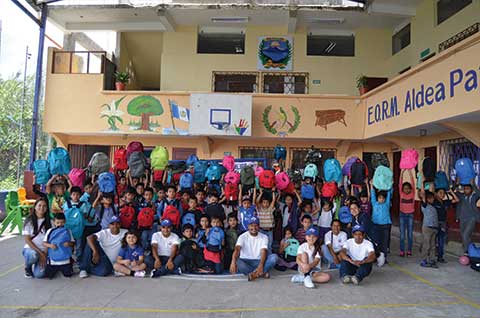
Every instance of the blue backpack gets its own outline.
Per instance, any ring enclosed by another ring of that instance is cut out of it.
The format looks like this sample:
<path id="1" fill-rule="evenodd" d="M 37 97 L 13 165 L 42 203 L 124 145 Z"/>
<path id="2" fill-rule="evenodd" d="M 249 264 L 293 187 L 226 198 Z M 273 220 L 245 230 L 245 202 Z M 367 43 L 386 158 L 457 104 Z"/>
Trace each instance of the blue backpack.
<path id="1" fill-rule="evenodd" d="M 69 247 L 65 247 L 63 243 L 71 241 L 71 236 L 70 232 L 67 228 L 63 227 L 59 227 L 51 230 L 47 239 L 47 243 L 53 244 L 58 247 L 55 249 L 48 248 L 48 256 L 50 260 L 55 261 L 64 261 L 70 259 L 72 256 L 72 249 Z"/>
<path id="2" fill-rule="evenodd" d="M 302 199 L 313 200 L 315 196 L 315 189 L 313 185 L 309 184 L 303 184 L 301 187 L 301 195 Z"/>
<path id="3" fill-rule="evenodd" d="M 69 199 L 66 203 L 68 208 L 64 210 L 66 221 L 65 228 L 70 229 L 74 238 L 77 239 L 83 238 L 82 237 L 85 225 L 85 220 L 84 215 L 80 209 L 83 204 L 87 204 L 85 202 L 81 201 L 74 207 Z"/>
<path id="4" fill-rule="evenodd" d="M 239 227 L 242 233 L 248 230 L 248 224 L 250 219 L 255 216 L 255 209 L 254 205 L 249 207 L 251 208 L 245 209 L 241 207 L 238 212 L 239 220 Z"/>
<path id="5" fill-rule="evenodd" d="M 220 165 L 216 163 L 211 163 L 206 172 L 206 176 L 209 182 L 210 181 L 219 181 L 221 178 L 222 173 L 222 169 Z"/>
<path id="6" fill-rule="evenodd" d="M 435 175 L 435 182 L 434 180 L 435 189 L 443 189 L 447 190 L 449 187 L 449 181 L 447 176 L 445 172 L 441 171 L 437 171 Z"/>
<path id="7" fill-rule="evenodd" d="M 116 182 L 115 177 L 112 173 L 108 172 L 104 172 L 99 175 L 98 180 L 98 184 L 100 192 L 107 193 L 111 193 L 115 191 Z"/>
<path id="8" fill-rule="evenodd" d="M 196 223 L 196 221 L 194 213 L 188 212 L 183 215 L 181 220 L 182 226 L 186 224 L 189 224 L 195 227 Z"/>
<path id="9" fill-rule="evenodd" d="M 208 162 L 204 161 L 196 161 L 194 164 L 194 172 L 193 179 L 194 183 L 204 183 L 206 179 L 206 172 L 208 168 Z"/>
<path id="10" fill-rule="evenodd" d="M 193 154 L 189 156 L 186 161 L 187 166 L 194 166 L 194 164 L 198 161 L 199 161 L 198 157 L 194 154 Z"/>
<path id="11" fill-rule="evenodd" d="M 339 221 L 344 224 L 347 224 L 352 222 L 352 216 L 350 210 L 347 206 L 342 206 L 339 211 L 338 216 Z"/>
<path id="12" fill-rule="evenodd" d="M 49 170 L 52 175 L 65 175 L 69 173 L 71 169 L 71 160 L 67 150 L 60 147 L 58 147 L 51 150 L 48 156 Z"/>
<path id="13" fill-rule="evenodd" d="M 207 236 L 207 243 L 206 247 L 208 251 L 215 252 L 220 252 L 222 248 L 222 241 L 224 240 L 225 236 L 223 229 L 219 227 L 216 226 L 211 228 L 210 229 Z"/>
<path id="14" fill-rule="evenodd" d="M 37 160 L 33 162 L 33 168 L 35 176 L 35 183 L 38 184 L 42 185 L 47 184 L 49 180 L 51 177 L 49 170 L 49 164 L 47 160 Z"/>
<path id="15" fill-rule="evenodd" d="M 274 156 L 275 160 L 279 161 L 280 159 L 285 160 L 286 160 L 286 158 L 287 152 L 285 147 L 280 145 L 277 145 L 274 150 Z"/>
<path id="16" fill-rule="evenodd" d="M 338 183 L 342 182 L 343 177 L 342 173 L 342 169 L 340 164 L 338 160 L 334 158 L 330 158 L 332 159 L 327 159 L 324 163 L 323 169 L 324 171 L 324 178 L 326 182 L 330 182 L 334 181 Z"/>
<path id="17" fill-rule="evenodd" d="M 475 178 L 475 170 L 474 170 L 472 161 L 468 158 L 461 158 L 456 161 L 455 166 L 456 176 L 459 181 L 460 185 L 470 184 L 471 180 Z"/>
<path id="18" fill-rule="evenodd" d="M 193 186 L 193 177 L 190 172 L 185 172 L 187 173 L 182 174 L 179 181 L 180 188 L 183 190 L 186 189 L 191 189 Z"/>
<path id="19" fill-rule="evenodd" d="M 471 258 L 480 258 L 480 247 L 477 247 L 474 243 L 470 243 L 468 247 L 468 256 Z"/>

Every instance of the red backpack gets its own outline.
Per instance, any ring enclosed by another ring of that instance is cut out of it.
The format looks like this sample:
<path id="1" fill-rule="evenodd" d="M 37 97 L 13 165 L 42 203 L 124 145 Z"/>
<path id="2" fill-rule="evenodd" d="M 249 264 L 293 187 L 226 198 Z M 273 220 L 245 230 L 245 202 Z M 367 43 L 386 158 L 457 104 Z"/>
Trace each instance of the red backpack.
<path id="1" fill-rule="evenodd" d="M 325 182 L 322 187 L 322 196 L 331 200 L 337 195 L 338 190 L 337 183 L 334 181 L 330 182 Z"/>
<path id="2" fill-rule="evenodd" d="M 227 201 L 236 201 L 238 200 L 239 190 L 238 185 L 233 183 L 227 183 L 226 185 L 225 183 L 224 191 L 225 197 Z"/>
<path id="3" fill-rule="evenodd" d="M 180 224 L 180 213 L 178 209 L 173 205 L 167 205 L 164 210 L 163 212 L 162 219 L 167 219 L 171 221 L 174 227 L 178 227 Z"/>
<path id="4" fill-rule="evenodd" d="M 140 210 L 137 217 L 138 224 L 138 228 L 141 229 L 150 229 L 153 227 L 155 212 L 152 208 L 149 207 L 145 207 Z"/>
<path id="5" fill-rule="evenodd" d="M 121 207 L 119 213 L 121 228 L 127 229 L 131 228 L 135 219 L 135 211 L 134 207 L 128 204 Z"/>
<path id="6" fill-rule="evenodd" d="M 164 172 L 164 170 L 154 170 L 153 176 L 153 180 L 155 181 L 159 181 L 161 182 L 163 178 Z"/>
<path id="7" fill-rule="evenodd" d="M 275 183 L 275 173 L 271 170 L 264 170 L 259 177 L 259 183 L 260 187 L 267 189 L 270 189 L 274 187 Z"/>
<path id="8" fill-rule="evenodd" d="M 127 145 L 126 152 L 127 162 L 130 155 L 131 153 L 136 152 L 144 152 L 144 148 L 142 143 L 137 141 L 132 141 Z"/>
<path id="9" fill-rule="evenodd" d="M 128 169 L 127 156 L 127 150 L 123 147 L 122 147 L 114 151 L 114 158 L 113 165 L 116 170 L 124 170 Z"/>

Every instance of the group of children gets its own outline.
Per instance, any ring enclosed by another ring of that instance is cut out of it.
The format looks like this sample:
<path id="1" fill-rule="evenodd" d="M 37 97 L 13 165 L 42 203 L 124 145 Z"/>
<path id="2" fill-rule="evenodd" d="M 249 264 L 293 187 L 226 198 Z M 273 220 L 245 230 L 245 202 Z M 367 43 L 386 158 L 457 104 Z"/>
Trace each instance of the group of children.
<path id="1" fill-rule="evenodd" d="M 368 181 L 352 195 L 349 188 L 340 187 L 335 195 L 327 197 L 322 192 L 322 181 L 306 178 L 290 192 L 238 185 L 237 201 L 226 195 L 224 189 L 196 183 L 191 189 L 183 189 L 177 184 L 163 185 L 147 175 L 142 178 L 132 178 L 127 175 L 118 175 L 116 193 L 101 193 L 94 177 L 85 183 L 83 188 L 72 186 L 68 176 L 53 176 L 46 186 L 46 195 L 36 189 L 41 198 L 37 202 L 23 229 L 26 243 L 24 250 L 26 277 L 52 277 L 60 270 L 66 277 L 73 274 L 75 265 L 83 262 L 87 251 L 94 265 L 101 261 L 92 236 L 104 250 L 115 251 L 117 255 L 106 255 L 115 274 L 144 277 L 149 269 L 153 278 L 168 273 L 222 273 L 229 269 L 239 235 L 247 231 L 250 220 L 254 217 L 258 220 L 260 232 L 268 236 L 268 253 L 278 253 L 277 270 L 295 269 L 299 272 L 291 281 L 302 282 L 307 287 L 330 280 L 329 276 L 318 271 L 322 262 L 331 269 L 339 268 L 344 283 L 358 283 L 371 272 L 371 267 L 359 276 L 345 274 L 353 271 L 351 266 L 361 268 L 367 258 L 369 264 L 375 260 L 381 266 L 386 262 L 390 247 L 392 191 L 377 191 Z M 460 198 L 452 190 L 421 187 L 419 193 L 422 203 L 423 222 L 422 267 L 437 267 L 436 261 L 443 262 L 446 233 L 446 213 L 450 204 L 471 202 L 472 185 L 464 185 Z M 415 197 L 413 176 L 405 182 L 402 170 L 400 186 L 400 256 L 412 256 L 413 240 L 413 218 Z M 363 258 L 355 259 L 348 248 L 354 240 L 358 246 L 363 240 L 372 242 L 374 256 L 369 245 L 360 251 Z M 304 198 L 300 189 L 303 184 L 313 185 L 315 192 L 314 198 Z M 477 196 L 473 203 L 477 209 L 480 204 Z M 435 245 L 439 252 L 435 260 Z M 408 241 L 405 249 L 405 232 Z M 171 246 L 177 246 L 171 254 Z"/>

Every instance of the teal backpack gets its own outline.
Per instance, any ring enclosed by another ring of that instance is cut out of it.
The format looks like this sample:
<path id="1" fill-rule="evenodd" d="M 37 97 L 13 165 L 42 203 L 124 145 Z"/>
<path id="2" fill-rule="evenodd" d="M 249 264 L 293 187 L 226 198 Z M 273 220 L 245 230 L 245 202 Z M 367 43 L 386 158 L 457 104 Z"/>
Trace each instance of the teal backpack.
<path id="1" fill-rule="evenodd" d="M 289 256 L 297 257 L 297 252 L 300 244 L 299 241 L 293 238 L 291 238 L 286 241 L 290 243 L 289 244 L 285 249 L 284 252 L 286 257 Z"/>
<path id="2" fill-rule="evenodd" d="M 334 158 L 330 158 L 332 159 L 327 159 L 324 163 L 323 169 L 324 171 L 324 178 L 326 182 L 330 182 L 334 181 L 338 183 L 341 183 L 343 178 L 342 169 L 340 164 L 338 160 Z"/>
<path id="3" fill-rule="evenodd" d="M 80 209 L 82 205 L 87 203 L 81 201 L 74 207 L 69 199 L 66 203 L 68 207 L 64 212 L 66 220 L 65 227 L 66 228 L 71 230 L 72 234 L 75 239 L 81 239 L 82 237 L 85 225 L 85 220 L 84 215 Z"/>
<path id="4" fill-rule="evenodd" d="M 49 170 L 49 164 L 47 160 L 37 160 L 33 162 L 33 169 L 35 176 L 35 184 L 43 185 L 47 184 L 49 180 L 51 177 Z"/>
<path id="5" fill-rule="evenodd" d="M 303 175 L 304 178 L 310 178 L 315 179 L 318 175 L 318 169 L 316 164 L 310 163 L 305 167 Z"/>
<path id="6" fill-rule="evenodd" d="M 68 152 L 65 148 L 58 147 L 51 150 L 48 156 L 49 170 L 52 175 L 66 175 L 70 172 L 71 168 L 71 160 Z"/>
<path id="7" fill-rule="evenodd" d="M 393 184 L 393 173 L 391 169 L 387 167 L 383 166 L 379 166 L 375 171 L 373 178 L 373 184 L 376 189 L 381 190 L 389 190 L 392 188 Z"/>

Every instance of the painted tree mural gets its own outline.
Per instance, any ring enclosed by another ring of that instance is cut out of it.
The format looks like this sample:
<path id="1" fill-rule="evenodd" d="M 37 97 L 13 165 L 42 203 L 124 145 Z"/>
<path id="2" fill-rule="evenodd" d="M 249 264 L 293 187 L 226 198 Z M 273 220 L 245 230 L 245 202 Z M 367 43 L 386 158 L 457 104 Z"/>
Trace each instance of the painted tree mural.
<path id="1" fill-rule="evenodd" d="M 151 96 L 145 95 L 147 96 L 138 96 L 130 101 L 127 107 L 127 112 L 131 115 L 140 117 L 141 119 L 139 130 L 151 130 L 150 117 L 162 115 L 164 111 L 162 106 L 159 100 Z"/>

